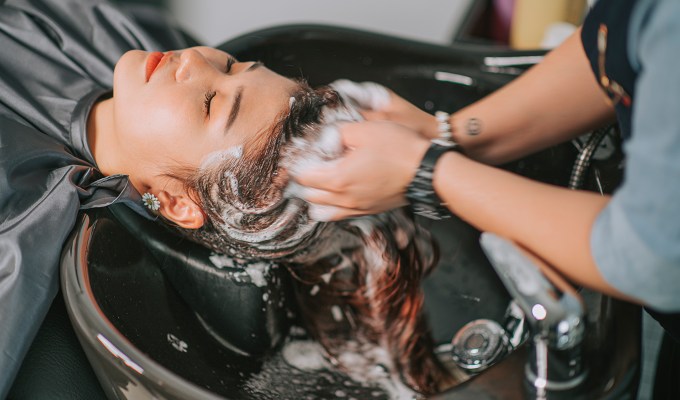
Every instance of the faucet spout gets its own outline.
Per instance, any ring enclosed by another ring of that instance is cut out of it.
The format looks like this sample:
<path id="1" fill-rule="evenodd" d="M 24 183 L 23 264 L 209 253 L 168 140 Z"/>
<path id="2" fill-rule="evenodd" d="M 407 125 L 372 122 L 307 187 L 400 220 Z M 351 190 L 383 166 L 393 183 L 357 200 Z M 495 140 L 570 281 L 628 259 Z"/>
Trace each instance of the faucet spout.
<path id="1" fill-rule="evenodd" d="M 585 334 L 585 308 L 582 298 L 573 286 L 548 267 L 542 268 L 537 265 L 539 261 L 531 257 L 522 249 L 510 241 L 497 235 L 486 232 L 480 237 L 480 244 L 491 264 L 512 297 L 524 314 L 531 331 L 530 349 L 525 371 L 526 382 L 533 388 L 538 399 L 546 398 L 548 391 L 559 392 L 574 389 L 585 380 L 587 373 L 583 360 L 583 341 Z"/>

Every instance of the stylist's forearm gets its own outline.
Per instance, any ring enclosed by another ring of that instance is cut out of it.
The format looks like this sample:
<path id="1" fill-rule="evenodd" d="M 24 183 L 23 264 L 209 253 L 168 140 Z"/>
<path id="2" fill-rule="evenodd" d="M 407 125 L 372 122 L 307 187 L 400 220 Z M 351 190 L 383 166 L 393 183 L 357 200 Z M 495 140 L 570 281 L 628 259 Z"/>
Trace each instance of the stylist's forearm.
<path id="1" fill-rule="evenodd" d="M 435 190 L 452 211 L 479 230 L 497 233 L 522 245 L 546 261 L 574 282 L 609 294 L 621 296 L 606 283 L 597 269 L 591 254 L 589 241 L 591 228 L 598 214 L 608 202 L 609 198 L 588 192 L 571 190 L 541 183 L 492 167 L 472 161 L 457 153 L 450 153 L 443 156 L 437 164 L 434 179 Z"/>
<path id="2" fill-rule="evenodd" d="M 543 61 L 504 87 L 483 99 L 455 113 L 452 117 L 454 139 L 463 146 L 471 157 L 490 164 L 500 164 L 565 141 L 614 119 L 613 107 L 598 85 L 583 48 L 578 31 L 562 45 L 547 55 Z M 479 134 L 470 135 L 470 125 L 474 118 Z"/>

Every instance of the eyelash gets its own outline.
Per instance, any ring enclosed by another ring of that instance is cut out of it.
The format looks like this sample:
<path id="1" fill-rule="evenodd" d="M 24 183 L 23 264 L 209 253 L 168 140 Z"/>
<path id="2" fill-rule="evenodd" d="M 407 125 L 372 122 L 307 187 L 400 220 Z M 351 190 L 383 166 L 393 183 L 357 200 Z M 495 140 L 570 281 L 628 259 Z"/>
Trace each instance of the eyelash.
<path id="1" fill-rule="evenodd" d="M 210 91 L 205 94 L 204 105 L 205 112 L 207 117 L 209 117 L 210 113 L 211 103 L 213 99 L 216 95 L 216 91 Z M 236 59 L 232 57 L 229 57 L 225 68 L 225 73 L 229 73 L 236 62 Z"/>
<path id="2" fill-rule="evenodd" d="M 229 57 L 226 64 L 225 73 L 227 73 L 231 72 L 232 66 L 236 63 L 236 59 L 232 57 Z"/>
<path id="3" fill-rule="evenodd" d="M 204 105 L 205 113 L 209 118 L 210 114 L 211 102 L 216 95 L 216 91 L 210 91 L 205 94 Z"/>

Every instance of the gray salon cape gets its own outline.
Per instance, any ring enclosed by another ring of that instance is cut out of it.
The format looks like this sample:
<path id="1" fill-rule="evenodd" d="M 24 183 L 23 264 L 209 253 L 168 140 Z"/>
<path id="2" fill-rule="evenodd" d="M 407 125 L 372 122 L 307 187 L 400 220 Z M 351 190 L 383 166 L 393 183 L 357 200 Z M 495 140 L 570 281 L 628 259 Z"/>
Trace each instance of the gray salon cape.
<path id="1" fill-rule="evenodd" d="M 124 175 L 101 177 L 87 144 L 86 125 L 88 112 L 96 100 L 111 94 L 114 65 L 122 54 L 131 49 L 162 50 L 187 47 L 179 30 L 155 9 L 134 8 L 135 12 L 125 11 L 103 0 L 0 0 L 0 398 L 5 398 L 20 365 L 58 289 L 58 264 L 63 243 L 73 227 L 79 210 L 125 202 L 142 213 L 140 197 Z"/>

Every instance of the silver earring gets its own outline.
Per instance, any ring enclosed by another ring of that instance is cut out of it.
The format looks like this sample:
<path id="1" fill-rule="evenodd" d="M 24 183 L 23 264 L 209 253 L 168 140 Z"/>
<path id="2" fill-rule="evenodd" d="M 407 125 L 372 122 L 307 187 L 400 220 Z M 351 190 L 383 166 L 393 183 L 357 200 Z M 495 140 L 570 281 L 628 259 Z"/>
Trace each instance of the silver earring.
<path id="1" fill-rule="evenodd" d="M 148 193 L 144 193 L 142 197 L 142 201 L 143 205 L 152 211 L 158 211 L 160 207 L 160 202 L 158 198 L 153 194 L 146 192 Z"/>

